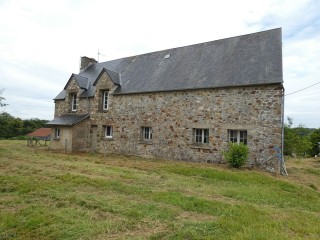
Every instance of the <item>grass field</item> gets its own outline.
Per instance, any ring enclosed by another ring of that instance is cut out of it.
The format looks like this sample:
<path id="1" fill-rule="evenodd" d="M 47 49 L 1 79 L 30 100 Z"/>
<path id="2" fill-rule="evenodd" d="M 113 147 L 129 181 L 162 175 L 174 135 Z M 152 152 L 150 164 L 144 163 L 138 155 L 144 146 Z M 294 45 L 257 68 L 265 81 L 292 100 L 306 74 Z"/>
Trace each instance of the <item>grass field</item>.
<path id="1" fill-rule="evenodd" d="M 312 159 L 287 161 L 289 176 L 276 176 L 256 170 L 234 170 L 222 165 L 186 163 L 117 155 L 105 156 L 98 154 L 69 154 L 55 153 L 39 147 L 29 148 L 24 141 L 2 141 L 0 143 L 0 239 L 320 239 L 320 160 Z"/>

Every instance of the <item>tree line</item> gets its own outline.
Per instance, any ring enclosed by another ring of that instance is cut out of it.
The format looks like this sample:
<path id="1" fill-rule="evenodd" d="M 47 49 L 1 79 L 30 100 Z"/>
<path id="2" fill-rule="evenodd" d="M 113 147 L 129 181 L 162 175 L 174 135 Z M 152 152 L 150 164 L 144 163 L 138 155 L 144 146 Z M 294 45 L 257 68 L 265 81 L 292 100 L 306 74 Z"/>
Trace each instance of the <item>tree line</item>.
<path id="1" fill-rule="evenodd" d="M 298 127 L 292 127 L 293 123 L 292 118 L 288 117 L 288 122 L 284 126 L 284 155 L 302 157 L 313 156 L 318 155 L 320 151 L 319 147 L 320 137 L 320 129 L 313 129 L 307 128 L 300 124 Z"/>
<path id="2" fill-rule="evenodd" d="M 48 120 L 41 120 L 36 118 L 24 120 L 14 117 L 9 114 L 5 112 L 1 112 L 3 113 L 0 113 L 0 139 L 23 139 L 25 135 L 39 128 L 44 127 Z"/>
<path id="3" fill-rule="evenodd" d="M 0 112 L 0 139 L 24 138 L 25 135 L 39 128 L 44 127 L 48 120 L 42 120 L 35 118 L 24 120 L 14 117 L 9 114 L 5 112 Z M 3 101 L 5 101 L 5 97 L 2 97 L 2 93 L 4 92 L 4 89 L 0 89 L 0 108 L 9 105 Z"/>

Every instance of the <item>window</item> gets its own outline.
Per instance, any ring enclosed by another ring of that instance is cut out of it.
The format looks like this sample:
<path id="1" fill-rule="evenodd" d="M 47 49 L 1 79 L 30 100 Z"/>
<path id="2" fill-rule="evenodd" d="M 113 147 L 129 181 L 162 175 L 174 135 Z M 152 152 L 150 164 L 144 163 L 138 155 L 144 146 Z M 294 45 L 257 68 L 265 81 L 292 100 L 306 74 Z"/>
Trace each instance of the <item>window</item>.
<path id="1" fill-rule="evenodd" d="M 102 109 L 104 110 L 108 110 L 108 100 L 109 92 L 107 91 L 103 91 L 102 94 Z"/>
<path id="2" fill-rule="evenodd" d="M 197 143 L 209 143 L 209 129 L 199 129 L 195 128 L 194 131 L 194 142 Z"/>
<path id="3" fill-rule="evenodd" d="M 112 138 L 112 133 L 113 135 L 112 130 L 112 126 L 106 126 L 105 129 L 105 138 Z"/>
<path id="4" fill-rule="evenodd" d="M 143 140 L 152 140 L 152 127 L 142 127 L 142 136 Z"/>
<path id="5" fill-rule="evenodd" d="M 77 94 L 76 93 L 72 93 L 71 96 L 71 109 L 72 111 L 76 111 L 77 109 Z"/>
<path id="6" fill-rule="evenodd" d="M 59 128 L 55 128 L 55 139 L 60 139 L 60 129 Z"/>
<path id="7" fill-rule="evenodd" d="M 238 143 L 238 144 L 242 142 L 243 143 L 246 145 L 247 143 L 247 130 L 228 130 L 229 134 L 229 141 L 233 143 Z"/>

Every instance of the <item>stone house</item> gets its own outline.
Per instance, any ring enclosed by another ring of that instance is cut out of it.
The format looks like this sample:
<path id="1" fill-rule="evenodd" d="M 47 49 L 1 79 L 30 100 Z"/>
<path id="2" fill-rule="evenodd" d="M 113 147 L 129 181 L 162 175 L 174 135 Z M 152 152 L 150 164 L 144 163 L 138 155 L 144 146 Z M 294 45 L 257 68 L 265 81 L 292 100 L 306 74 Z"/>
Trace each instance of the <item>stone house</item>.
<path id="1" fill-rule="evenodd" d="M 229 142 L 243 143 L 248 145 L 250 153 L 249 160 L 251 164 L 279 172 L 280 166 L 277 159 L 270 159 L 275 153 L 274 147 L 282 148 L 283 105 L 284 95 L 282 67 L 282 51 L 281 28 L 256 33 L 134 56 L 99 63 L 92 58 L 81 57 L 80 73 L 71 75 L 64 88 L 55 98 L 55 118 L 47 124 L 52 127 L 51 140 L 51 149 L 70 151 L 98 151 L 105 154 L 112 153 L 129 154 L 147 157 L 156 157 L 186 161 L 205 162 L 223 162 L 222 150 L 227 148 Z"/>

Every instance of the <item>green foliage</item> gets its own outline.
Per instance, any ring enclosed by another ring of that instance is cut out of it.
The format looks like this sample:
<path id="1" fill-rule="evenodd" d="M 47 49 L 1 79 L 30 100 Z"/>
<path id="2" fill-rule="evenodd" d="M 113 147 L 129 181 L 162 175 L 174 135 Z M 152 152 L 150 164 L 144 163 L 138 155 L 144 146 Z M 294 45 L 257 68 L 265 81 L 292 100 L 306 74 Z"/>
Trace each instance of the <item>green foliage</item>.
<path id="1" fill-rule="evenodd" d="M 228 147 L 228 150 L 223 153 L 229 165 L 235 168 L 239 168 L 245 164 L 248 158 L 249 151 L 248 146 L 243 144 L 243 143 L 238 144 L 234 143 L 230 143 Z"/>
<path id="2" fill-rule="evenodd" d="M 0 138 L 4 138 L 7 139 L 16 136 L 21 135 L 22 130 L 23 126 L 23 122 L 20 118 L 16 118 L 5 112 L 0 114 Z"/>
<path id="3" fill-rule="evenodd" d="M 294 154 L 299 157 L 307 156 L 312 147 L 309 137 L 310 131 L 310 129 L 306 128 L 302 125 L 300 125 L 296 128 L 292 128 L 293 121 L 292 118 L 288 117 L 288 124 L 285 124 L 284 129 L 284 154 L 287 155 L 292 155 Z"/>
<path id="4" fill-rule="evenodd" d="M 26 134 L 31 132 L 37 129 L 45 126 L 45 124 L 49 121 L 45 120 L 41 120 L 36 118 L 31 118 L 33 119 L 28 119 L 23 121 L 23 134 Z"/>
<path id="5" fill-rule="evenodd" d="M 31 119 L 27 120 L 23 120 L 19 118 L 16 118 L 5 112 L 1 113 L 0 114 L 0 139 L 8 139 L 13 138 L 20 139 L 25 135 L 35 130 L 44 126 L 47 121 L 48 120 Z"/>
<path id="6" fill-rule="evenodd" d="M 317 129 L 310 134 L 310 138 L 311 146 L 310 155 L 312 156 L 316 155 L 320 153 L 319 145 L 318 142 L 320 142 L 320 128 L 318 129 Z"/>

